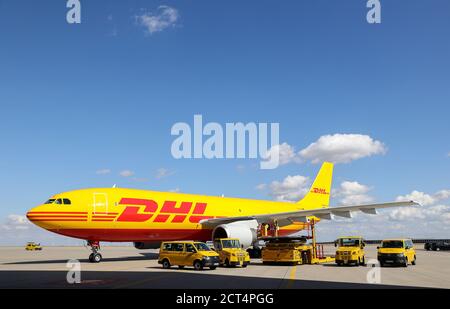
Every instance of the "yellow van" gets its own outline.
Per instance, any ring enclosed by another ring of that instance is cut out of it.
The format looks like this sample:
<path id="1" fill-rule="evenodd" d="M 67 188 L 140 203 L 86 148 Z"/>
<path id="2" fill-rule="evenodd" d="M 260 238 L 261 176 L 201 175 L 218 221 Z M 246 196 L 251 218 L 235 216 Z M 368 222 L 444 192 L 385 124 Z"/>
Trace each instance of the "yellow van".
<path id="1" fill-rule="evenodd" d="M 338 266 L 350 264 L 353 264 L 357 266 L 361 265 L 364 266 L 365 264 L 365 254 L 364 250 L 365 244 L 364 239 L 360 236 L 347 236 L 338 238 L 335 242 L 335 246 L 337 249 L 335 257 L 335 261 Z"/>
<path id="2" fill-rule="evenodd" d="M 239 265 L 245 268 L 250 262 L 250 257 L 248 252 L 242 248 L 239 239 L 235 238 L 219 238 L 214 240 L 214 247 L 215 251 L 219 254 L 220 260 L 220 264 L 226 266 L 226 267 L 235 266 Z"/>
<path id="3" fill-rule="evenodd" d="M 411 239 L 387 239 L 382 241 L 381 246 L 377 247 L 378 251 L 378 261 L 380 262 L 380 266 L 383 266 L 387 264 L 400 265 L 407 267 L 409 263 L 416 266 L 416 254 L 415 249 L 413 243 Z"/>
<path id="4" fill-rule="evenodd" d="M 197 270 L 201 270 L 205 267 L 208 267 L 213 270 L 220 264 L 219 255 L 206 244 L 202 242 L 190 241 L 172 241 L 170 242 L 164 242 L 161 244 L 158 263 L 162 264 L 163 268 L 169 268 L 172 266 L 176 265 L 180 268 L 184 268 L 186 266 L 192 266 Z"/>

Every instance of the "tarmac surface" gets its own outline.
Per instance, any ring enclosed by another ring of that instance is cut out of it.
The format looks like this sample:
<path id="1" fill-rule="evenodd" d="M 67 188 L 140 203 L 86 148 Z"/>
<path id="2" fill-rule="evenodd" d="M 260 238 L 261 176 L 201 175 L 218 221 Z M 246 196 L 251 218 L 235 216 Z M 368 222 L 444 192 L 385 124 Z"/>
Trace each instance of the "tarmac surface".
<path id="1" fill-rule="evenodd" d="M 242 289 L 327 288 L 387 288 L 410 287 L 450 288 L 450 252 L 438 251 L 426 251 L 417 246 L 417 266 L 410 265 L 406 268 L 389 266 L 381 268 L 369 266 L 363 267 L 348 266 L 338 267 L 334 263 L 315 265 L 264 265 L 257 258 L 246 268 L 224 268 L 220 267 L 215 270 L 196 271 L 188 268 L 181 270 L 176 267 L 166 270 L 157 263 L 158 250 L 138 250 L 133 247 L 103 247 L 101 251 L 103 258 L 102 262 L 97 264 L 89 263 L 87 258 L 91 252 L 86 247 L 44 247 L 42 251 L 25 251 L 23 247 L 0 247 L 0 288 L 169 288 L 190 289 L 203 288 L 226 289 Z M 69 284 L 67 280 L 69 268 L 66 263 L 72 259 L 79 260 L 81 283 Z M 376 246 L 366 246 L 366 261 L 376 258 Z M 325 253 L 333 254 L 334 246 L 325 246 Z"/>

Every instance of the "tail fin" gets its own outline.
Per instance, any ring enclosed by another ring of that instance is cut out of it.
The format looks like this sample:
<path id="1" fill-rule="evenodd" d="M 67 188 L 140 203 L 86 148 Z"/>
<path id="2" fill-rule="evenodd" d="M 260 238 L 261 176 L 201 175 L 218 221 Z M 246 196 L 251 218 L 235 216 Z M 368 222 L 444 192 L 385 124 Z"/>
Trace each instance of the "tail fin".
<path id="1" fill-rule="evenodd" d="M 303 199 L 298 202 L 297 204 L 307 211 L 307 209 L 326 208 L 329 206 L 330 194 L 332 181 L 333 167 L 333 163 L 328 162 L 324 162 L 310 190 Z"/>

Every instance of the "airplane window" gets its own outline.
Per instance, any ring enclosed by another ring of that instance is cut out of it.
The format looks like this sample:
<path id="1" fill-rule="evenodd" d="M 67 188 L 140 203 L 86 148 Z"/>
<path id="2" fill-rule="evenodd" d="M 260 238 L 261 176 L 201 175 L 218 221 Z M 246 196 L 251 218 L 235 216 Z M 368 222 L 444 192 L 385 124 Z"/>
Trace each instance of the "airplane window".
<path id="1" fill-rule="evenodd" d="M 54 199 L 50 199 L 48 200 L 43 204 L 51 204 L 56 200 Z"/>
<path id="2" fill-rule="evenodd" d="M 70 200 L 65 198 L 64 200 L 63 198 L 63 203 L 66 205 L 70 205 L 71 203 L 71 201 Z"/>

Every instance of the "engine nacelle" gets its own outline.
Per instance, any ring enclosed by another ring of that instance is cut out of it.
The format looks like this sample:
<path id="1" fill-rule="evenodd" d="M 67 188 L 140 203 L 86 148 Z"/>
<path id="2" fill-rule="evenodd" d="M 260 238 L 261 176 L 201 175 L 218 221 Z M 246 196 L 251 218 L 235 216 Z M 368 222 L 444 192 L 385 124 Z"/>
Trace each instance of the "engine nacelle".
<path id="1" fill-rule="evenodd" d="M 161 244 L 161 242 L 135 242 L 133 243 L 135 248 L 140 250 L 151 249 L 156 249 L 160 248 Z"/>
<path id="2" fill-rule="evenodd" d="M 238 221 L 227 224 L 218 225 L 218 226 L 214 228 L 212 236 L 213 236 L 213 239 L 220 238 L 238 238 L 241 244 L 246 248 L 250 247 L 253 243 L 257 241 L 257 230 L 258 224 L 256 220 L 247 220 L 245 221 Z"/>

